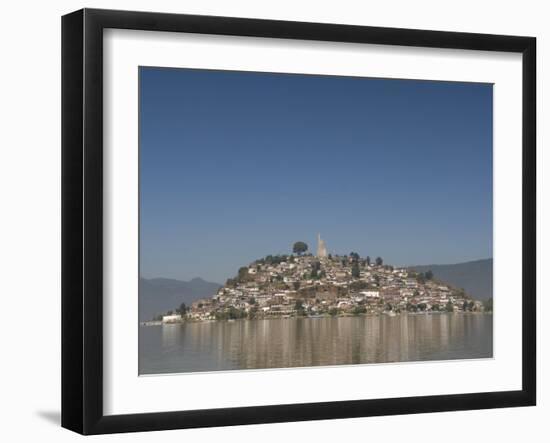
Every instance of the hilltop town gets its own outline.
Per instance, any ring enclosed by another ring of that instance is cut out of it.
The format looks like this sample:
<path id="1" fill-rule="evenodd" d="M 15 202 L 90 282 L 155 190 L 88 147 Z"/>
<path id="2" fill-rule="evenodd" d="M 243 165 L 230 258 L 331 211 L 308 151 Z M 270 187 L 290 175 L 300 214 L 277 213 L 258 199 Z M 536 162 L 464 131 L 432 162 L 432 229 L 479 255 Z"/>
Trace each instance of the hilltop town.
<path id="1" fill-rule="evenodd" d="M 418 273 L 406 268 L 394 267 L 385 263 L 381 257 L 362 257 L 354 251 L 348 255 L 335 255 L 328 253 L 326 245 L 319 235 L 316 256 L 308 252 L 308 245 L 301 241 L 294 243 L 291 255 L 269 255 L 240 268 L 236 276 L 230 279 L 211 297 L 195 301 L 190 307 L 184 305 L 156 319 L 165 323 L 191 321 L 297 317 L 339 316 L 373 314 L 397 315 L 408 312 L 483 312 L 487 307 L 482 302 L 474 300 L 462 290 L 435 279 L 432 272 Z"/>

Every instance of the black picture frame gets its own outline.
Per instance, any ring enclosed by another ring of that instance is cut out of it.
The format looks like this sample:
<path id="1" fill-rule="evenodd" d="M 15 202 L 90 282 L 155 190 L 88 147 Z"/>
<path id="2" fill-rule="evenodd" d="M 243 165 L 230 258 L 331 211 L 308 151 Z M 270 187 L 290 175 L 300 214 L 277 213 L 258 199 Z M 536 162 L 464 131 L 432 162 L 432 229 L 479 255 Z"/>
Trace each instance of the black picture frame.
<path id="1" fill-rule="evenodd" d="M 536 405 L 536 38 L 524 37 L 296 22 L 173 14 L 83 9 L 64 16 L 62 20 L 62 426 L 83 434 L 95 434 L 311 420 L 525 406 Z M 103 30 L 108 28 L 293 39 L 509 52 L 522 54 L 523 73 L 522 122 L 523 175 L 522 340 L 522 390 L 493 392 L 299 404 L 291 404 L 107 416 L 103 412 L 102 270 L 103 266 L 103 147 Z"/>

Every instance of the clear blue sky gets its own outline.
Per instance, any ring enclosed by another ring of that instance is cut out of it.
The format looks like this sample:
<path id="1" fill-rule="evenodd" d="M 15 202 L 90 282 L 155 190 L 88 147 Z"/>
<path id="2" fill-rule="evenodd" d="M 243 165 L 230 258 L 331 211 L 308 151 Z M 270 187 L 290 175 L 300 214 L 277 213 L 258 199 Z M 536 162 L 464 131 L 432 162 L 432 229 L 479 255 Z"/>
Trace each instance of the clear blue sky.
<path id="1" fill-rule="evenodd" d="M 492 85 L 480 84 L 154 68 L 141 67 L 140 80 L 140 272 L 143 277 L 201 278 L 222 283 L 241 266 L 267 254 L 290 253 L 292 243 L 302 239 L 315 253 L 317 231 L 326 241 L 329 252 L 344 254 L 355 251 L 364 256 L 382 256 L 386 263 L 399 265 L 455 263 L 492 256 Z"/>

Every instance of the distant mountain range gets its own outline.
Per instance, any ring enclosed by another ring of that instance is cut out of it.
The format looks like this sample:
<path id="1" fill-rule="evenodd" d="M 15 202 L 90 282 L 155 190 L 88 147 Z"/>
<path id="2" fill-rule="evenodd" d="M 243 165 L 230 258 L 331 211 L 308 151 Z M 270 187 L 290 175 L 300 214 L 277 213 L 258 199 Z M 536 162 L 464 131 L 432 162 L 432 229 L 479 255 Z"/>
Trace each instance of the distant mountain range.
<path id="1" fill-rule="evenodd" d="M 465 290 L 467 294 L 471 296 L 475 299 L 484 300 L 493 297 L 493 258 L 479 260 L 455 264 L 441 265 L 425 265 L 411 266 L 408 268 L 420 272 L 432 271 L 436 279 L 443 281 Z"/>
<path id="2" fill-rule="evenodd" d="M 206 281 L 200 278 L 194 278 L 189 281 L 183 281 L 174 279 L 162 278 L 156 278 L 150 279 L 140 278 L 139 285 L 139 321 L 145 321 L 150 320 L 155 316 L 177 308 L 183 302 L 189 305 L 195 300 L 206 297 L 212 297 L 222 285 L 215 283 Z"/>

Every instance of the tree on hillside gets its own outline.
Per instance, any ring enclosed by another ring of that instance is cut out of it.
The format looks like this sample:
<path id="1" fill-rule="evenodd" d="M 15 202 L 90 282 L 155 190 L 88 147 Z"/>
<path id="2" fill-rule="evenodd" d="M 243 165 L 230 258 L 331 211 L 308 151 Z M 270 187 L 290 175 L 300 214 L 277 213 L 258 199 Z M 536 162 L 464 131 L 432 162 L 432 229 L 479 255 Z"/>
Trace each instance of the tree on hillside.
<path id="1" fill-rule="evenodd" d="M 360 258 L 359 254 L 355 252 L 351 252 L 350 255 L 351 259 L 355 262 L 359 260 Z"/>
<path id="2" fill-rule="evenodd" d="M 381 257 L 377 257 L 376 260 L 376 265 L 378 266 L 382 266 L 383 264 L 383 259 Z"/>
<path id="3" fill-rule="evenodd" d="M 351 290 L 357 292 L 370 288 L 368 283 L 364 281 L 358 280 L 359 281 L 354 281 L 349 284 L 350 291 Z"/>
<path id="4" fill-rule="evenodd" d="M 299 255 L 303 254 L 304 253 L 308 250 L 308 246 L 305 242 L 299 241 L 298 241 L 294 243 L 293 248 L 293 252 Z"/>
<path id="5" fill-rule="evenodd" d="M 359 278 L 360 276 L 360 270 L 359 266 L 357 262 L 354 262 L 352 266 L 351 274 L 353 278 Z"/>
<path id="6" fill-rule="evenodd" d="M 182 315 L 182 316 L 186 314 L 187 310 L 187 307 L 185 303 L 183 302 L 182 302 L 179 307 L 176 311 L 178 314 Z"/>
<path id="7" fill-rule="evenodd" d="M 424 275 L 425 275 L 425 279 L 428 280 L 432 280 L 434 276 L 432 270 L 428 270 Z"/>
<path id="8" fill-rule="evenodd" d="M 371 259 L 370 256 L 367 256 L 366 258 L 366 262 L 369 267 L 371 263 Z"/>
<path id="9" fill-rule="evenodd" d="M 296 300 L 294 308 L 297 312 L 297 314 L 301 316 L 305 315 L 305 309 L 303 305 L 303 301 L 299 299 L 297 300 Z"/>
<path id="10" fill-rule="evenodd" d="M 238 280 L 242 282 L 247 280 L 248 276 L 248 268 L 246 267 L 240 267 L 238 271 Z"/>
<path id="11" fill-rule="evenodd" d="M 311 278 L 314 279 L 318 279 L 322 277 L 321 264 L 319 261 L 317 261 L 312 264 Z"/>

